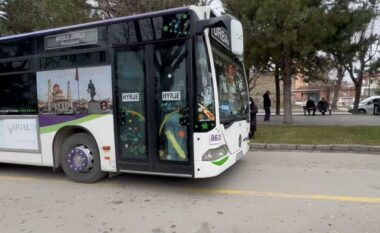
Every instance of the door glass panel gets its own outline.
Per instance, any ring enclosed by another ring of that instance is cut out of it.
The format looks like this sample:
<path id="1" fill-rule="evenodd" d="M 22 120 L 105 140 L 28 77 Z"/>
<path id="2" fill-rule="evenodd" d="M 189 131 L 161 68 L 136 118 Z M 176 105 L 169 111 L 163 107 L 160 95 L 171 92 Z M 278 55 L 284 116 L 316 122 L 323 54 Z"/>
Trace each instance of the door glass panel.
<path id="1" fill-rule="evenodd" d="M 158 133 L 158 138 L 159 156 L 160 160 L 171 161 L 188 161 L 188 147 L 187 143 L 188 139 L 188 113 L 186 77 L 186 67 L 187 53 L 183 42 L 172 42 L 169 44 L 159 44 L 154 47 L 154 72 L 156 108 L 156 118 L 159 126 Z"/>
<path id="2" fill-rule="evenodd" d="M 121 159 L 131 158 L 136 159 L 147 159 L 146 121 L 145 102 L 145 81 L 146 69 L 143 49 L 123 49 L 121 50 L 117 50 L 115 54 L 116 62 L 115 71 L 117 83 L 118 103 L 118 125 L 119 133 L 118 138 L 120 150 L 120 155 Z"/>

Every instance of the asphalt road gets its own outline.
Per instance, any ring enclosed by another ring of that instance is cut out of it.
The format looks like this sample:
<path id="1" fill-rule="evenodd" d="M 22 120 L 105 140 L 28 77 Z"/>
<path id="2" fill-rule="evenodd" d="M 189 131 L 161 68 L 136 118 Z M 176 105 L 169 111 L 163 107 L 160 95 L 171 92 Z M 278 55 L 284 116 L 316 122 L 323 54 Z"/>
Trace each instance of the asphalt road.
<path id="1" fill-rule="evenodd" d="M 113 232 L 148 233 L 229 233 L 263 232 L 300 233 L 310 232 L 379 233 L 380 227 L 380 155 L 325 153 L 279 152 L 251 152 L 232 168 L 219 177 L 201 180 L 131 175 L 126 174 L 106 179 L 94 184 L 78 184 L 67 180 L 62 173 L 54 173 L 48 168 L 30 167 L 0 164 L 0 233 L 33 232 L 39 233 L 50 232 L 92 232 L 109 233 Z"/>

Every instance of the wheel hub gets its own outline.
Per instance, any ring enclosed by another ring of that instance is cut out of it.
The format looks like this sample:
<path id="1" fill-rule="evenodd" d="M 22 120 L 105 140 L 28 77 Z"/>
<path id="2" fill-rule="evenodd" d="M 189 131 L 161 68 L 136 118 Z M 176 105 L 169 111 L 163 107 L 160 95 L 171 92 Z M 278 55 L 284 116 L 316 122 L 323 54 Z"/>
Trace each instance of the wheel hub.
<path id="1" fill-rule="evenodd" d="M 68 164 L 70 169 L 76 172 L 84 173 L 89 171 L 93 166 L 93 156 L 90 150 L 84 146 L 83 145 L 75 147 L 71 150 L 67 156 L 67 158 Z"/>

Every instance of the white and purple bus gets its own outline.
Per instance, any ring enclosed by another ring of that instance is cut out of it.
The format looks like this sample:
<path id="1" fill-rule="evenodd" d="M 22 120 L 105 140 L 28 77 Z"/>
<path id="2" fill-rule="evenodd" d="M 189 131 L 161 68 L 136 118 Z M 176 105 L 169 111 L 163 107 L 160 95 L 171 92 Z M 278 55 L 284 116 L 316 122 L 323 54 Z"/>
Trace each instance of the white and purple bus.
<path id="1" fill-rule="evenodd" d="M 200 178 L 216 176 L 234 164 L 247 153 L 249 146 L 249 118 L 247 81 L 242 61 L 243 51 L 243 32 L 241 23 L 232 16 L 216 14 L 211 8 L 191 6 L 76 25 L 0 38 L 0 163 L 46 166 L 56 168 L 61 167 L 69 178 L 78 182 L 95 182 L 110 173 L 131 173 Z"/>

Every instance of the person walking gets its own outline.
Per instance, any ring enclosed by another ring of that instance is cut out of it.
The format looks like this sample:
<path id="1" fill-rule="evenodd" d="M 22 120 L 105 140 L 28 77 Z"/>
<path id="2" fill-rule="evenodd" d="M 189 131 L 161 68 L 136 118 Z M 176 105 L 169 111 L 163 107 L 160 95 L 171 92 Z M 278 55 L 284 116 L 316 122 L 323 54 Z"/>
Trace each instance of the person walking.
<path id="1" fill-rule="evenodd" d="M 271 101 L 269 95 L 270 95 L 270 91 L 268 89 L 263 96 L 263 104 L 265 112 L 264 121 L 268 121 L 270 120 L 271 110 Z"/>
<path id="2" fill-rule="evenodd" d="M 256 130 L 256 115 L 258 111 L 258 109 L 252 97 L 250 97 L 250 116 L 251 120 L 250 125 L 250 129 L 249 138 L 252 139 Z"/>

